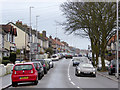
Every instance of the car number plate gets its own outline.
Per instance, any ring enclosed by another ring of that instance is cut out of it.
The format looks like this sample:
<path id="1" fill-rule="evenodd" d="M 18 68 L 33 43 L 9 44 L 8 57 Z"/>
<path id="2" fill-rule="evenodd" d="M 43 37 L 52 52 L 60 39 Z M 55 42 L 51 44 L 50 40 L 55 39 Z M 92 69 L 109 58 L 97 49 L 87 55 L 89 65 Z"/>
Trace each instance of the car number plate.
<path id="1" fill-rule="evenodd" d="M 20 79 L 28 79 L 28 77 L 20 77 Z"/>
<path id="2" fill-rule="evenodd" d="M 85 74 L 89 74 L 89 72 L 84 72 Z"/>

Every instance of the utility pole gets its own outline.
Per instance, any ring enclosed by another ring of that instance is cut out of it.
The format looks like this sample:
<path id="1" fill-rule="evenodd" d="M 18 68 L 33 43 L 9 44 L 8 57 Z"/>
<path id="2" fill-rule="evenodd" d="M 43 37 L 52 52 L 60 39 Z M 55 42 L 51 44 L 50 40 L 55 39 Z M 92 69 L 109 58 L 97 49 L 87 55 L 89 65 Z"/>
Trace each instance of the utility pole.
<path id="1" fill-rule="evenodd" d="M 56 55 L 57 53 L 57 22 L 56 24 Z"/>
<path id="2" fill-rule="evenodd" d="M 118 30 L 118 0 L 117 1 L 117 48 L 116 46 L 117 50 L 117 62 L 116 61 L 117 65 L 117 70 L 116 77 L 119 78 L 119 53 L 118 52 L 119 52 L 118 48 L 119 50 L 118 45 L 119 44 L 118 37 L 119 39 Z"/>
<path id="3" fill-rule="evenodd" d="M 37 15 L 36 18 L 36 50 L 37 48 L 36 58 L 37 60 L 38 51 L 38 47 L 37 49 L 38 45 L 38 34 L 37 30 L 38 20 L 39 15 Z"/>
<path id="4" fill-rule="evenodd" d="M 31 47 L 32 39 L 31 26 L 31 9 L 35 7 L 31 7 L 29 8 L 30 10 L 30 31 L 29 29 L 30 33 L 30 48 L 29 59 L 31 62 Z"/>

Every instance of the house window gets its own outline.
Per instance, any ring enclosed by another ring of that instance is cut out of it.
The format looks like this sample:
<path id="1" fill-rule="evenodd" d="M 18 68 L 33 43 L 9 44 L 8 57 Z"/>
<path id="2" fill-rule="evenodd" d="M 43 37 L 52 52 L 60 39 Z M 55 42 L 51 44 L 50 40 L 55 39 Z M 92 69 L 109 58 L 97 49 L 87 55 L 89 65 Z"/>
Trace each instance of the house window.
<path id="1" fill-rule="evenodd" d="M 7 41 L 10 41 L 10 34 L 8 32 L 7 37 Z"/>
<path id="2" fill-rule="evenodd" d="M 2 35 L 2 46 L 4 49 L 4 35 Z"/>
<path id="3" fill-rule="evenodd" d="M 11 40 L 12 38 L 12 42 L 13 44 L 15 42 L 13 34 L 12 36 Z"/>

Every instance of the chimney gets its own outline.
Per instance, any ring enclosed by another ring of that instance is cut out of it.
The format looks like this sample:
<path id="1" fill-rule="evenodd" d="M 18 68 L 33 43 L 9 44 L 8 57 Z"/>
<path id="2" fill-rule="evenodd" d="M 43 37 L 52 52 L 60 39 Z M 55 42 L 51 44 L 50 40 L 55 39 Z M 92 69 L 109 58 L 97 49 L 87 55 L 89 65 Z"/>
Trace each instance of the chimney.
<path id="1" fill-rule="evenodd" d="M 43 37 L 46 37 L 46 31 L 42 31 Z"/>
<path id="2" fill-rule="evenodd" d="M 52 39 L 52 36 L 50 34 L 49 38 Z"/>

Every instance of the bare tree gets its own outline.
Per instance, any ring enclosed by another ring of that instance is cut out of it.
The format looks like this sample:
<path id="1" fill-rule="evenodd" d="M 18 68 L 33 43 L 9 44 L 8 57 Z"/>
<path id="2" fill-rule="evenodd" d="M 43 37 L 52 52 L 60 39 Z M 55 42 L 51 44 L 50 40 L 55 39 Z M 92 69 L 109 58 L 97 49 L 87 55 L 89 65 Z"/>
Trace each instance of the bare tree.
<path id="1" fill-rule="evenodd" d="M 66 21 L 62 23 L 63 26 L 66 31 L 67 32 L 71 33 L 75 32 L 74 33 L 81 36 L 82 37 L 89 37 L 89 38 L 91 42 L 92 51 L 93 55 L 92 54 L 94 63 L 95 65 L 94 54 L 96 54 L 96 66 L 98 62 L 99 53 L 101 53 L 102 65 L 102 70 L 106 70 L 105 68 L 105 64 L 104 60 L 105 56 L 105 51 L 107 44 L 109 40 L 115 33 L 115 29 L 114 29 L 116 26 L 115 22 L 116 20 L 116 3 L 114 2 L 66 2 L 61 5 L 62 9 L 63 12 L 66 18 Z"/>

